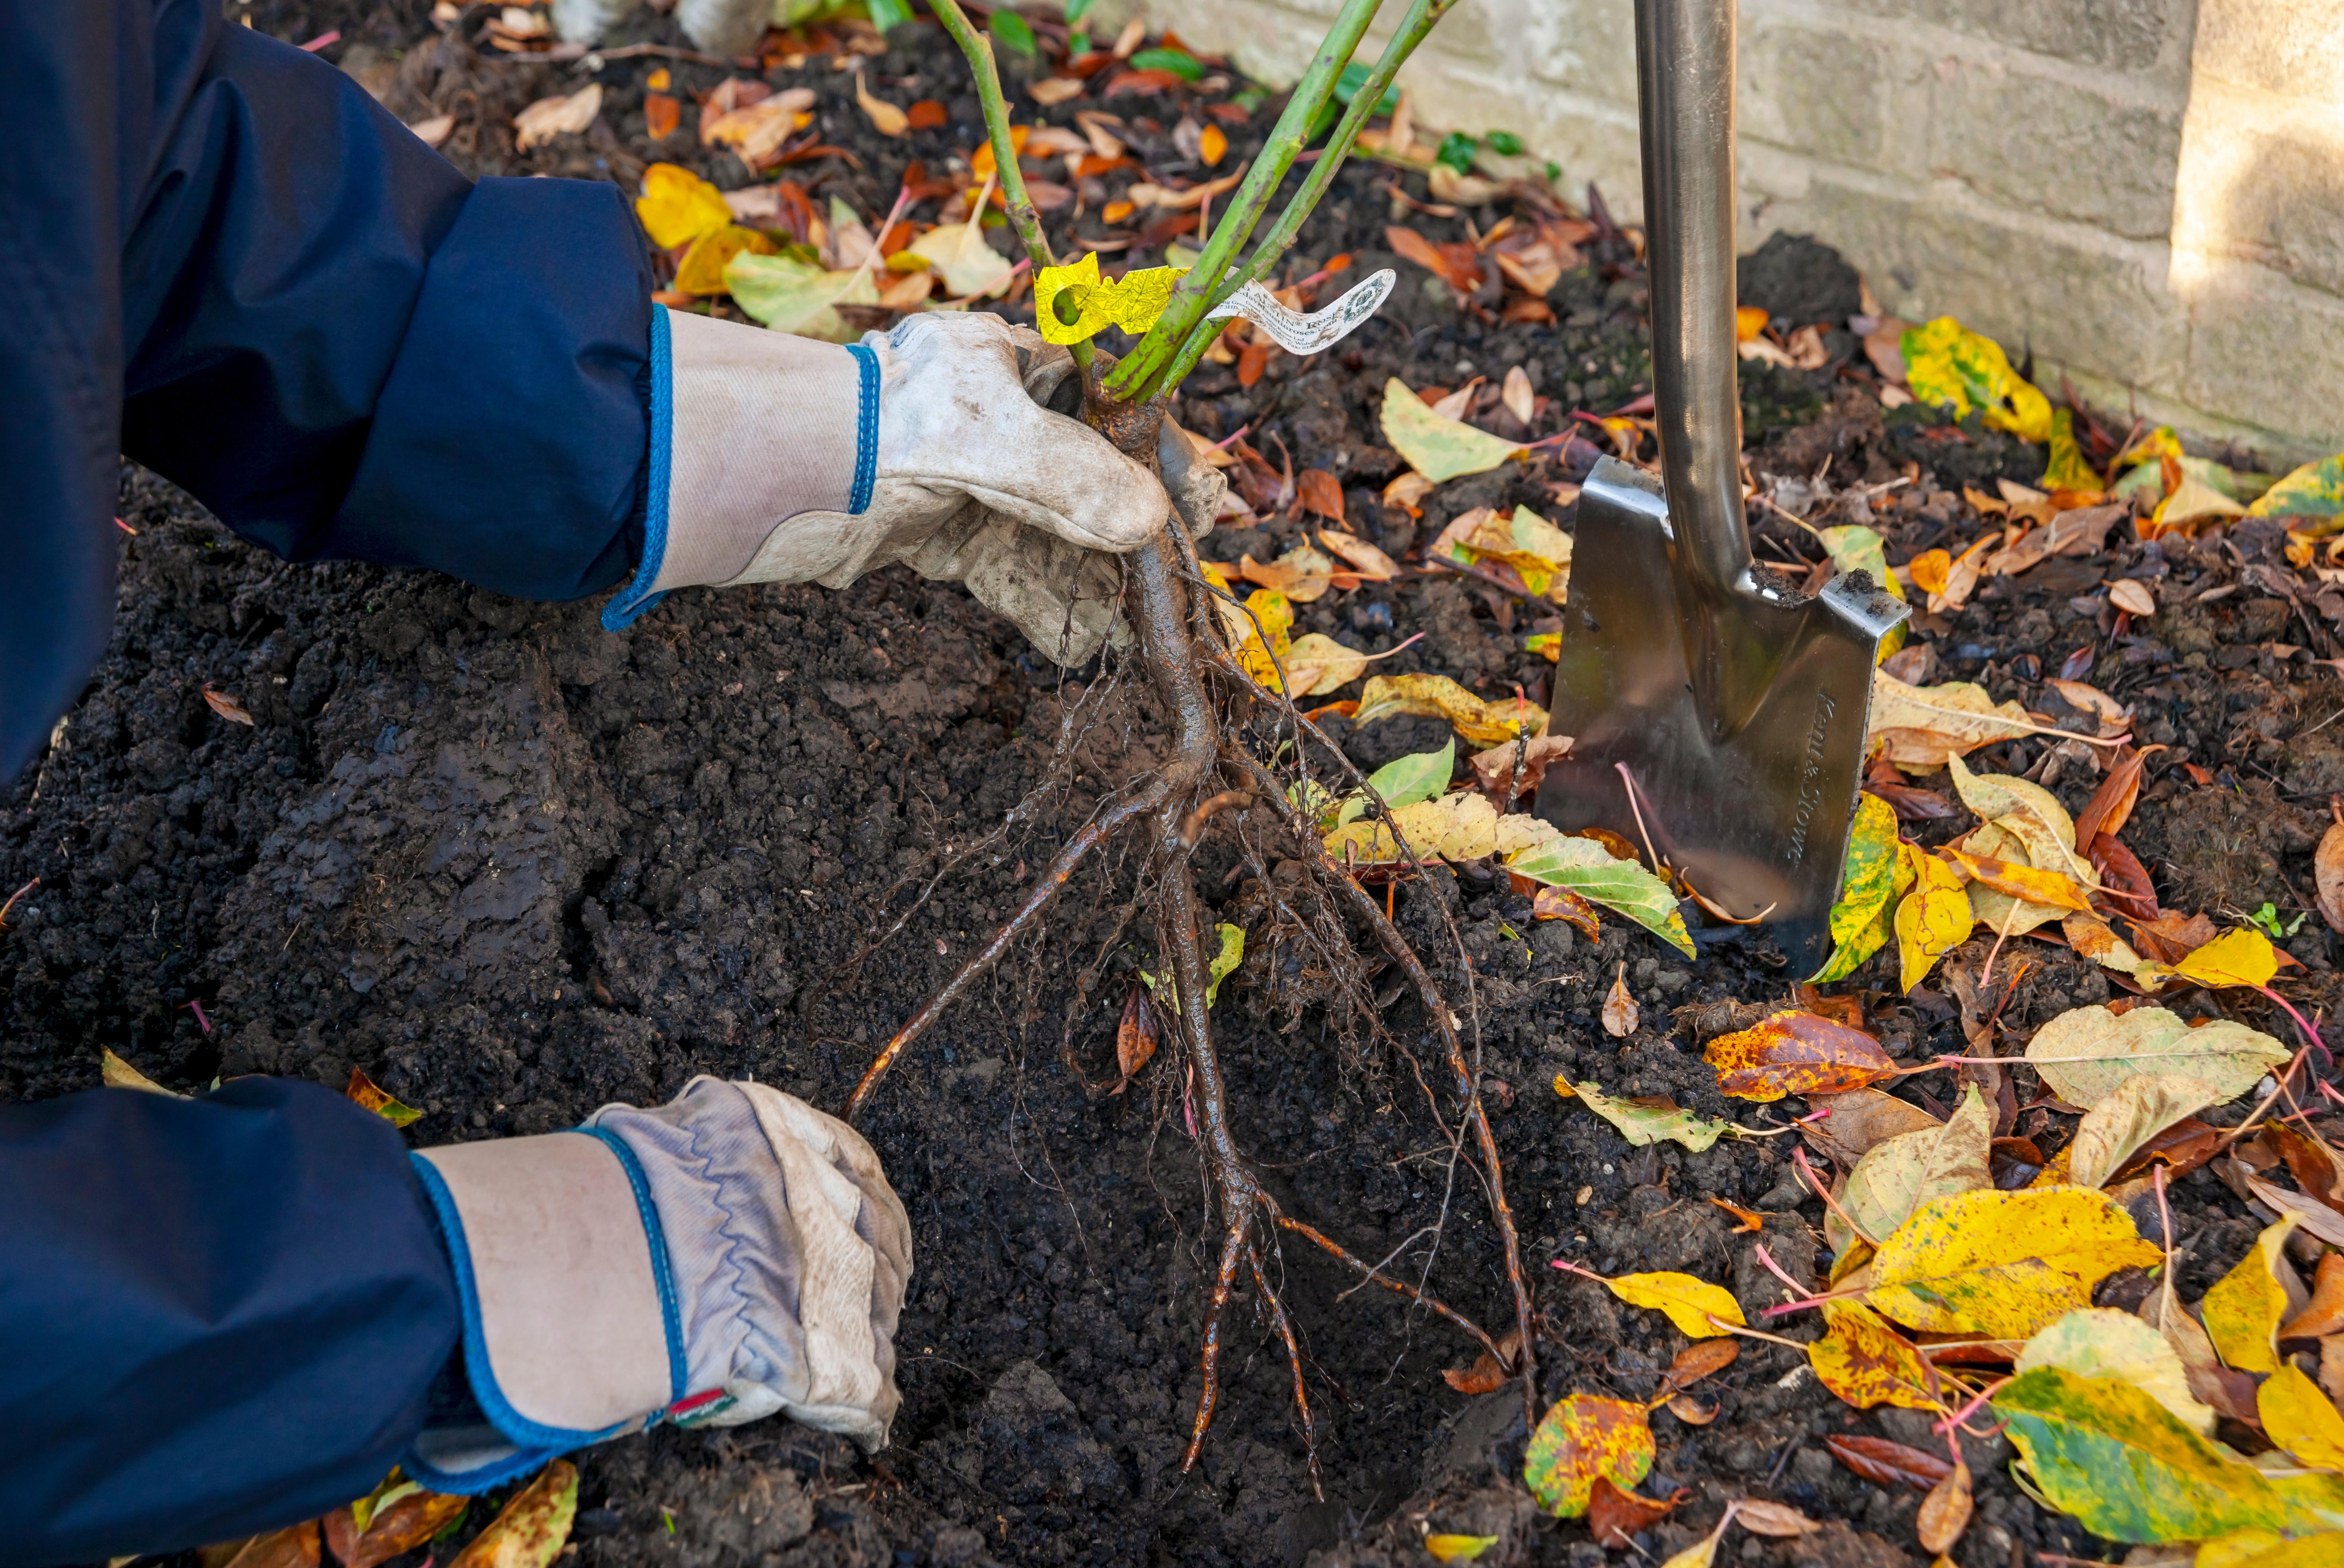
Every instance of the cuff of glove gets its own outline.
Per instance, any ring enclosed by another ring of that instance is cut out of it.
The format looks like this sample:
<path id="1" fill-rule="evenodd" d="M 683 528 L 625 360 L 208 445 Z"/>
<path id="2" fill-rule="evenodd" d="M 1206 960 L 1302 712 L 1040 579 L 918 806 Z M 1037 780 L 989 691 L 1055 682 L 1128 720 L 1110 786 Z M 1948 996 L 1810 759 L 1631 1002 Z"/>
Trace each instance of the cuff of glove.
<path id="1" fill-rule="evenodd" d="M 740 576 L 778 525 L 803 512 L 861 514 L 869 505 L 876 472 L 880 373 L 875 355 L 862 344 L 844 347 L 655 307 L 652 315 L 644 544 L 637 575 L 603 609 L 602 625 L 613 632 L 627 626 L 673 588 L 729 582 Z"/>
<path id="2" fill-rule="evenodd" d="M 462 1362 L 479 1419 L 426 1428 L 404 1462 L 409 1476 L 438 1492 L 475 1493 L 535 1469 L 550 1458 L 682 1412 L 685 1398 L 682 1336 L 657 1211 L 640 1166 L 626 1146 L 610 1134 L 589 1131 L 480 1142 L 416 1153 L 413 1165 L 440 1227 L 462 1301 Z"/>

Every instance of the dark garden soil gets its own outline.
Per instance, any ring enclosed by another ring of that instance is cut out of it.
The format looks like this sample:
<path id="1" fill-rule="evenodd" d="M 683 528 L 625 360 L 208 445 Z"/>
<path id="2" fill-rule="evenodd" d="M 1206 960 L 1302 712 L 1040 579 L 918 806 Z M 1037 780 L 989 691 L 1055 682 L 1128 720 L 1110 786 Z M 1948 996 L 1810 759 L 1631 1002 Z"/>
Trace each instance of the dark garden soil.
<path id="1" fill-rule="evenodd" d="M 878 1045 L 987 933 L 1094 800 L 1163 744 L 1147 702 L 1090 701 L 1097 669 L 1062 674 L 958 589 L 889 570 L 841 593 L 788 586 L 682 593 L 617 637 L 585 605 L 524 604 L 427 574 L 281 562 L 238 541 L 181 492 L 128 469 L 118 630 L 57 745 L 0 797 L 0 894 L 38 876 L 0 940 L 0 1094 L 34 1099 L 94 1087 L 104 1045 L 171 1088 L 260 1071 L 343 1085 L 354 1066 L 423 1112 L 418 1144 L 559 1130 L 607 1101 L 661 1101 L 697 1072 L 757 1077 L 838 1108 Z M 1213 1229 L 1177 1084 L 1153 1070 L 1120 1097 L 1086 1096 L 1060 1051 L 1099 1079 L 1147 931 L 1126 928 L 1130 869 L 1088 870 L 1046 926 L 894 1070 L 864 1122 L 915 1224 L 917 1269 L 898 1341 L 904 1411 L 879 1461 L 786 1422 L 621 1442 L 582 1455 L 580 1563 L 1420 1563 L 1425 1529 L 1500 1536 L 1485 1565 L 1601 1561 L 1583 1525 L 1545 1519 L 1518 1483 L 1524 1432 L 1518 1393 L 1458 1394 L 1439 1375 L 1474 1358 L 1454 1330 L 1293 1247 L 1278 1266 L 1308 1354 L 1328 1500 L 1313 1501 L 1283 1352 L 1241 1299 L 1222 1407 L 1196 1473 L 1181 1474 Z M 1578 1391 L 1650 1398 L 1682 1338 L 1546 1261 L 1722 1277 L 1751 1305 L 1779 1300 L 1753 1246 L 1805 1280 L 1822 1271 L 1821 1208 L 1793 1181 L 1783 1140 L 1636 1150 L 1549 1086 L 1559 1071 L 1758 1125 L 1763 1108 L 1722 1101 L 1698 1049 L 1742 1004 L 1781 1000 L 1796 982 L 1764 941 L 1706 940 L 1696 963 L 1619 920 L 1594 945 L 1470 873 L 1440 879 L 1476 970 L 1486 1087 L 1546 1326 L 1543 1399 Z M 2169 909 L 2307 910 L 2309 850 L 2344 774 L 2330 630 L 2273 538 L 2249 529 L 2144 548 L 2121 528 L 2107 556 L 1998 579 L 1925 633 L 1937 672 L 2045 709 L 2043 678 L 2087 648 L 2086 678 L 2135 707 L 2150 779 L 2127 837 Z M 1447 242 L 1504 214 L 1393 215 L 1381 165 L 1347 171 L 1292 275 L 1348 249 L 1355 272 L 1397 265 L 1402 286 L 1381 316 L 1325 359 L 1277 358 L 1256 387 L 1210 365 L 1187 386 L 1181 422 L 1338 475 L 1356 528 L 1401 556 L 1470 506 L 1526 504 L 1570 528 L 1552 490 L 1593 459 L 1583 443 L 1439 489 L 1418 521 L 1376 498 L 1400 468 L 1373 418 L 1387 377 L 1444 387 L 1521 365 L 1551 403 L 1541 435 L 1645 390 L 1642 277 L 1626 237 L 1600 237 L 1551 296 L 1557 323 L 1496 325 L 1384 250 L 1387 221 Z M 1242 1142 L 1286 1209 L 1376 1259 L 1398 1248 L 1449 1302 L 1495 1330 L 1511 1320 L 1496 1236 L 1401 1063 L 1351 1048 L 1319 1010 L 1272 1005 L 1275 956 L 1249 958 L 1215 1008 Z M 1933 1446 L 1921 1416 L 1852 1411 L 1818 1388 L 1797 1352 L 1753 1342 L 1718 1380 L 1714 1425 L 1658 1413 L 1652 1494 L 1692 1497 L 1641 1543 L 1657 1559 L 1695 1539 L 1732 1496 L 1780 1498 L 1830 1523 L 1801 1543 L 1730 1538 L 1729 1562 L 1917 1564 L 1915 1493 L 1860 1482 L 1821 1442 L 1844 1430 Z M 338 25 L 332 58 L 373 82 L 404 118 L 456 112 L 449 154 L 469 170 L 637 179 L 660 156 L 744 185 L 746 171 L 680 132 L 653 152 L 639 103 L 651 69 L 703 93 L 732 71 L 656 56 L 607 61 L 603 116 L 590 134 L 516 157 L 508 123 L 523 103 L 582 85 L 582 71 L 472 53 L 476 10 L 448 42 L 410 3 L 256 6 L 255 24 L 298 42 Z M 1744 377 L 1754 469 L 1840 487 L 1814 521 L 1874 521 L 1895 560 L 1983 532 L 1960 487 L 2041 471 L 2041 451 L 1879 407 L 1854 338 L 1833 333 L 1834 367 Z M 1415 572 L 1302 608 L 1299 624 L 1377 651 L 1430 634 L 1389 663 L 1544 701 L 1548 665 L 1521 650 L 1530 607 Z M 979 137 L 957 56 L 924 24 L 865 66 L 883 96 L 944 98 L 950 124 L 892 144 L 870 133 L 845 73 L 812 62 L 824 137 L 857 153 L 785 172 L 883 216 L 908 155 L 936 166 Z M 1999 1440 L 1973 1448 L 1981 1512 L 1955 1554 L 1966 1568 L 2007 1568 L 2033 1551 L 2117 1555 L 2014 1491 Z M 1935 986 L 1899 997 L 1891 949 L 1848 982 L 1895 1055 L 1963 1050 L 1957 1010 Z M 2203 1171 L 2176 1189 L 2190 1298 L 2243 1255 L 2258 1224 Z M 2001 962 L 2027 966 L 2001 1015 L 2006 1044 L 2109 985 L 2061 947 L 2021 940 Z M 864 952 L 934 869 L 1053 777 L 1064 792 L 950 875 L 892 943 Z M 1222 821 L 1199 849 L 1198 884 L 1226 920 L 1259 907 Z M 1440 722 L 1405 718 L 1337 737 L 1364 768 L 1442 742 Z M 2289 943 L 2305 1006 L 2332 999 L 2335 941 L 2316 914 Z M 1403 925 L 1453 984 L 1460 974 L 1422 883 L 1397 893 Z M 2103 579 L 2148 580 L 2161 611 L 2115 638 Z M 1645 1028 L 1615 1042 L 1593 1015 L 1622 964 Z M 1300 537 L 1282 518 L 1204 550 L 1268 559 Z M 1785 301 L 1834 286 L 1814 258 L 1760 283 Z M 1972 756 L 1982 771 L 2033 769 L 2044 744 L 2022 739 Z M 1394 972 L 1375 981 L 1403 1040 L 1425 1033 Z M 1798 529 L 1754 512 L 1770 551 L 1816 557 Z M 2046 774 L 2074 809 L 2096 779 L 2062 758 Z M 1231 130 L 1234 160 L 1258 140 L 1275 105 Z M 207 683 L 245 703 L 250 729 L 207 707 Z M 2034 1109 L 2017 1125 L 2056 1142 L 2067 1122 Z M 681 42 L 669 22 L 642 17 L 622 36 Z M 1131 97 L 1117 111 L 1176 120 L 1170 100 Z M 1712 1198 L 1763 1212 L 1750 1236 Z M 1910 477 L 1869 501 L 1846 487 Z"/>

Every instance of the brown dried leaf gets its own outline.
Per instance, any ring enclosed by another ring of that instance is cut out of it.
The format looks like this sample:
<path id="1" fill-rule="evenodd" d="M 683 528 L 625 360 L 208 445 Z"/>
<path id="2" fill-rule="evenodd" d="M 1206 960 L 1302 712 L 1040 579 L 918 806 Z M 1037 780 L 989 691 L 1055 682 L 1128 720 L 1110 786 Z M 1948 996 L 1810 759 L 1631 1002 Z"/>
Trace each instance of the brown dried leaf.
<path id="1" fill-rule="evenodd" d="M 1933 1487 L 1953 1473 L 1954 1466 L 1946 1460 L 1892 1441 L 1867 1436 L 1834 1433 L 1825 1436 L 1825 1446 L 1840 1462 L 1857 1475 L 1881 1485 L 1904 1485 L 1917 1489 Z"/>
<path id="2" fill-rule="evenodd" d="M 1481 277 L 1478 256 L 1470 244 L 1435 244 L 1412 229 L 1393 225 L 1385 230 L 1386 244 L 1395 254 L 1430 270 L 1460 294 L 1470 294 L 1479 286 Z"/>
<path id="3" fill-rule="evenodd" d="M 256 720 L 236 698 L 206 685 L 202 689 L 203 699 L 213 712 L 224 719 L 251 727 L 256 727 Z"/>
<path id="4" fill-rule="evenodd" d="M 1761 1500 L 1743 1500 L 1735 1506 L 1735 1521 L 1754 1534 L 1775 1538 L 1795 1538 L 1816 1533 L 1824 1527 L 1786 1504 Z"/>
<path id="5" fill-rule="evenodd" d="M 2314 869 L 2317 907 L 2331 929 L 2344 933 L 2344 818 L 2340 818 L 2325 831 L 2315 851 Z"/>
<path id="6" fill-rule="evenodd" d="M 1654 1500 L 1622 1490 L 1600 1475 L 1594 1482 L 1588 1508 L 1588 1523 L 1593 1540 L 1610 1549 L 1619 1550 L 1629 1546 L 1632 1537 L 1663 1519 L 1691 1494 L 1682 1490 L 1669 1500 Z"/>
<path id="7" fill-rule="evenodd" d="M 1968 1525 L 1974 1510 L 1974 1496 L 1970 1473 L 1965 1464 L 1955 1464 L 1949 1474 L 1933 1487 L 1923 1502 L 1916 1517 L 1916 1537 L 1925 1550 L 1940 1554 L 1950 1552 Z"/>
<path id="8" fill-rule="evenodd" d="M 321 1559 L 318 1522 L 308 1521 L 237 1543 L 223 1543 L 235 1547 L 217 1558 L 218 1568 L 318 1568 Z M 220 1548 L 205 1548 L 203 1557 L 208 1564 L 212 1553 Z"/>
<path id="9" fill-rule="evenodd" d="M 1481 789 L 1500 802 L 1536 791 L 1548 766 L 1567 755 L 1572 743 L 1570 736 L 1542 735 L 1521 744 L 1507 743 L 1470 755 L 1468 761 Z M 1519 789 L 1515 788 L 1519 759 Z"/>
<path id="10" fill-rule="evenodd" d="M 2322 1339 L 2344 1330 L 2344 1254 L 2327 1251 L 2320 1259 L 2309 1302 L 2282 1323 L 2278 1332 L 2279 1340 Z"/>
<path id="11" fill-rule="evenodd" d="M 1590 900 L 1566 889 L 1540 885 L 1533 895 L 1533 919 L 1561 919 L 1568 921 L 1591 942 L 1600 940 L 1600 921 L 1598 910 Z"/>
<path id="12" fill-rule="evenodd" d="M 1682 1392 L 1733 1364 L 1739 1357 L 1739 1342 L 1732 1336 L 1693 1341 L 1676 1355 L 1664 1380 L 1664 1389 L 1671 1393 Z"/>
<path id="13" fill-rule="evenodd" d="M 1394 580 L 1399 574 L 1399 567 L 1387 553 L 1366 540 L 1339 529 L 1321 528 L 1318 535 L 1320 541 L 1331 554 L 1339 558 L 1362 578 L 1380 581 Z"/>
<path id="14" fill-rule="evenodd" d="M 1116 1043 L 1118 1070 L 1123 1081 L 1117 1084 L 1115 1092 L 1120 1093 L 1130 1080 L 1148 1063 L 1158 1046 L 1158 1031 L 1143 987 L 1134 984 L 1118 1026 Z"/>
<path id="15" fill-rule="evenodd" d="M 1601 1010 L 1601 1021 L 1607 1032 L 1616 1038 L 1622 1038 L 1633 1032 L 1639 1022 L 1639 1008 L 1624 984 L 1624 960 L 1620 966 L 1614 986 L 1608 992 Z"/>
<path id="16" fill-rule="evenodd" d="M 2340 1212 L 2344 1212 L 2344 1162 L 2330 1147 L 2287 1122 L 2276 1121 L 2266 1124 L 2261 1135 L 2272 1143 L 2303 1193 Z"/>
<path id="17" fill-rule="evenodd" d="M 1895 1074 L 1895 1065 L 1871 1035 L 1807 1012 L 1787 1010 L 1772 1014 L 1753 1028 L 1715 1037 L 1706 1048 L 1705 1060 L 1720 1072 L 1720 1090 L 1727 1095 L 1757 1101 L 1776 1101 L 1790 1094 L 1838 1093 L 1866 1086 Z"/>
<path id="18" fill-rule="evenodd" d="M 662 93 L 646 93 L 643 101 L 647 136 L 653 141 L 662 141 L 676 130 L 680 122 L 681 103 L 674 95 Z"/>
<path id="19" fill-rule="evenodd" d="M 602 97 L 601 84 L 592 83 L 576 93 L 537 100 L 523 109 L 514 119 L 517 150 L 526 151 L 562 135 L 581 133 L 590 127 L 601 111 Z"/>
<path id="20" fill-rule="evenodd" d="M 2153 746 L 2141 749 L 2125 748 L 2075 823 L 2076 843 L 2088 845 L 2096 834 L 2104 832 L 2113 837 L 2121 831 L 2137 802 L 2142 771 L 2148 754 L 2165 748 Z"/>
<path id="21" fill-rule="evenodd" d="M 1521 1336 L 1517 1332 L 1509 1333 L 1498 1342 L 1499 1357 L 1483 1351 L 1470 1369 L 1444 1369 L 1442 1379 L 1454 1390 L 1470 1395 L 1485 1394 L 1501 1387 L 1511 1374 L 1511 1364 L 1518 1354 Z"/>
<path id="22" fill-rule="evenodd" d="M 1502 386 L 1501 403 L 1519 423 L 1526 427 L 1531 423 L 1535 408 L 1535 394 L 1525 370 L 1520 364 L 1509 368 Z"/>
<path id="23" fill-rule="evenodd" d="M 359 1532 L 352 1507 L 339 1508 L 323 1519 L 327 1543 L 345 1568 L 372 1568 L 429 1542 L 462 1513 L 470 1500 L 465 1496 L 439 1493 L 418 1488 L 395 1491 L 387 1503 L 377 1504 L 363 1532 Z"/>
<path id="24" fill-rule="evenodd" d="M 2129 918 L 2157 913 L 2157 902 L 2153 884 L 2145 867 L 2121 841 L 2102 831 L 2086 845 L 2086 855 L 2102 887 L 2101 896 Z"/>
<path id="25" fill-rule="evenodd" d="M 1506 1383 L 1508 1373 L 1492 1356 L 1484 1351 L 1470 1369 L 1443 1369 L 1442 1379 L 1455 1391 L 1469 1395 L 1480 1395 L 1493 1392 Z"/>
<path id="26" fill-rule="evenodd" d="M 1721 1411 L 1721 1402 L 1713 1397 L 1678 1392 L 1663 1402 L 1666 1409 L 1680 1421 L 1691 1425 L 1704 1426 L 1714 1422 Z"/>
<path id="27" fill-rule="evenodd" d="M 1850 1170 L 1869 1150 L 1896 1135 L 1939 1126 L 1939 1120 L 1917 1106 L 1880 1090 L 1865 1087 L 1838 1094 L 1808 1096 L 1811 1111 L 1829 1111 L 1827 1117 L 1801 1123 L 1803 1140 L 1843 1167 Z"/>
<path id="28" fill-rule="evenodd" d="M 1958 815 L 1961 809 L 1939 793 L 1909 785 L 1888 783 L 1866 784 L 1866 792 L 1876 795 L 1888 803 L 1901 820 L 1915 821 L 1948 819 Z"/>
<path id="29" fill-rule="evenodd" d="M 1303 509 L 1339 524 L 1345 520 L 1345 502 L 1340 484 L 1329 472 L 1311 467 L 1303 471 L 1297 477 L 1298 499 Z"/>
<path id="30" fill-rule="evenodd" d="M 2090 716 L 2096 721 L 2100 736 L 2114 736 L 2124 732 L 2132 723 L 2133 710 L 2086 682 L 2050 678 L 2043 683 L 2056 692 L 2065 702 L 2078 712 Z"/>
<path id="31" fill-rule="evenodd" d="M 2213 922 L 2202 912 L 2184 917 L 2177 912 L 2167 912 L 2145 920 L 2127 920 L 2135 936 L 2133 945 L 2147 956 L 2167 964 L 2177 963 L 2199 948 L 2215 940 L 2218 933 Z"/>
<path id="32" fill-rule="evenodd" d="M 2116 608 L 2136 617 L 2154 616 L 2157 608 L 2153 593 L 2145 583 L 2137 579 L 2127 578 L 2109 584 L 2109 600 Z"/>

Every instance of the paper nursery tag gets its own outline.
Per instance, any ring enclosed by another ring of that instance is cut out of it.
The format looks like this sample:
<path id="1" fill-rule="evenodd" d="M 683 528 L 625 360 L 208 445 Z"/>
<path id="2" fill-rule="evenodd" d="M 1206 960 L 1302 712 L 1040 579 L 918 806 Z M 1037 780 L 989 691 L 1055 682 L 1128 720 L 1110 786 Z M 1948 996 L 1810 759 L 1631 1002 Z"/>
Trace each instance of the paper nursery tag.
<path id="1" fill-rule="evenodd" d="M 1267 332 L 1281 347 L 1297 356 L 1313 355 L 1332 347 L 1376 312 L 1396 286 L 1396 273 L 1384 268 L 1369 276 L 1329 305 L 1308 315 L 1288 308 L 1258 282 L 1248 282 L 1222 305 L 1208 312 L 1207 319 L 1240 317 Z"/>

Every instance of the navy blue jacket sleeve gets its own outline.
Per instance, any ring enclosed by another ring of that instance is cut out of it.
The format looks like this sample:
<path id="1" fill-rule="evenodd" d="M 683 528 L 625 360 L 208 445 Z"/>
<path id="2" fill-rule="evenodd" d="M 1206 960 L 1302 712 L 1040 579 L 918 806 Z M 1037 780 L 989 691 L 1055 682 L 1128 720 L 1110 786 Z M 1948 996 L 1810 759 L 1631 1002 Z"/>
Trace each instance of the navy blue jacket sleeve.
<path id="1" fill-rule="evenodd" d="M 113 1089 L 0 1110 L 0 1563 L 29 1568 L 228 1539 L 316 1516 L 371 1490 L 424 1424 L 427 1393 L 458 1342 L 461 1318 L 452 1271 L 401 1140 L 387 1122 L 315 1084 L 252 1078 L 193 1101 Z"/>
<path id="2" fill-rule="evenodd" d="M 545 599 L 582 597 L 622 579 L 640 544 L 652 284 L 644 245 L 622 192 L 608 183 L 546 179 L 469 181 L 327 62 L 220 18 L 215 0 L 0 0 L 0 94 L 20 131 L 0 172 L 0 472 L 9 477 L 0 559 L 0 779 L 15 774 L 75 698 L 106 641 L 115 591 L 116 454 L 126 452 L 190 490 L 241 535 L 291 559 L 352 558 L 439 569 L 504 593 Z"/>

